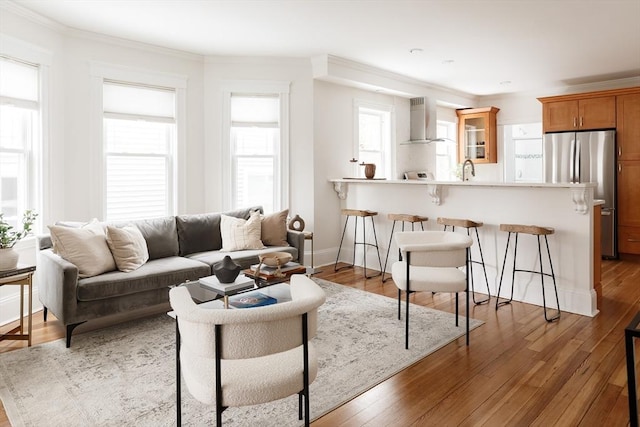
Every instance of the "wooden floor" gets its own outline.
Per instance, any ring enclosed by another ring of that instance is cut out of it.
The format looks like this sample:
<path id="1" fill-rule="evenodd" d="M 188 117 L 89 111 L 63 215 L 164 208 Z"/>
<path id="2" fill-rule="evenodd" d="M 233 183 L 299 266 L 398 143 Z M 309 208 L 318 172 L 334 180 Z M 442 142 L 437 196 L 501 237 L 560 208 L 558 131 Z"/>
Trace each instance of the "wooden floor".
<path id="1" fill-rule="evenodd" d="M 603 266 L 603 300 L 600 314 L 593 318 L 564 313 L 558 323 L 549 324 L 544 320 L 541 307 L 520 303 L 503 306 L 496 312 L 493 304 L 471 307 L 471 317 L 483 320 L 485 324 L 471 332 L 471 344 L 467 348 L 461 338 L 314 422 L 313 426 L 556 426 L 628 426 L 629 422 L 624 340 L 624 328 L 640 308 L 640 261 L 604 261 Z M 346 269 L 334 274 L 332 267 L 326 267 L 317 277 L 375 293 L 395 297 L 398 292 L 390 279 L 383 285 L 379 277 L 364 281 L 361 268 Z M 64 337 L 64 329 L 57 320 L 49 320 L 45 326 L 41 312 L 34 315 L 34 345 Z M 448 294 L 415 294 L 415 303 L 446 311 L 454 312 L 453 300 Z M 0 341 L 0 353 L 27 346 L 24 342 Z M 0 427 L 9 426 L 4 410 L 0 410 Z"/>

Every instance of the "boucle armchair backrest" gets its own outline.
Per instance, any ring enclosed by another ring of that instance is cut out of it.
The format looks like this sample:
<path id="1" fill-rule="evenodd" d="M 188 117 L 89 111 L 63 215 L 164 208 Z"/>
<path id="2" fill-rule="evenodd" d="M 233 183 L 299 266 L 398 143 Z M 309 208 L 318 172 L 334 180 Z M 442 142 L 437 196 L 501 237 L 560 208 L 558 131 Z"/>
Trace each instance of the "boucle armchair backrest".
<path id="1" fill-rule="evenodd" d="M 431 267 L 458 267 L 466 265 L 467 253 L 467 248 L 472 245 L 472 239 L 468 236 L 461 233 L 446 231 L 417 231 L 413 232 L 400 232 L 395 234 L 396 243 L 406 261 L 406 252 L 411 252 L 410 261 L 411 265 Z"/>
<path id="2" fill-rule="evenodd" d="M 291 291 L 292 301 L 261 307 L 245 309 L 202 309 L 193 302 L 187 289 L 183 287 L 176 287 L 170 291 L 170 303 L 177 316 L 182 342 L 180 351 L 187 351 L 198 357 L 215 359 L 215 340 L 214 325 L 221 324 L 222 355 L 223 359 L 243 359 L 263 356 L 289 350 L 302 345 L 302 315 L 308 312 L 308 327 L 309 339 L 315 336 L 317 329 L 317 308 L 325 302 L 326 297 L 324 291 L 314 282 L 304 275 L 293 275 L 291 279 Z"/>

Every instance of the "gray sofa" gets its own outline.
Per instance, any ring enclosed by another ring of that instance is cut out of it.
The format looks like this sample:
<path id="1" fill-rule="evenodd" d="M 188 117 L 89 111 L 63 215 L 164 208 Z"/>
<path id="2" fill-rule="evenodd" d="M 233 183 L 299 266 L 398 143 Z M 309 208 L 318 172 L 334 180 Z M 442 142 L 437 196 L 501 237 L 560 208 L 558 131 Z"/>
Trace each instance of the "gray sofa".
<path id="1" fill-rule="evenodd" d="M 221 252 L 222 244 L 220 229 L 221 214 L 248 219 L 251 211 L 262 210 L 261 206 L 233 211 L 192 215 L 182 215 L 131 222 L 140 230 L 145 239 L 149 254 L 149 260 L 139 268 L 131 272 L 112 271 L 88 278 L 79 278 L 77 267 L 53 252 L 50 235 L 38 236 L 37 268 L 39 296 L 44 308 L 44 321 L 49 310 L 66 326 L 66 346 L 70 347 L 72 333 L 75 327 L 87 321 L 110 315 L 168 303 L 169 287 L 188 281 L 192 281 L 212 274 L 212 265 L 228 255 L 244 268 L 259 262 L 258 256 L 266 252 L 283 251 L 291 253 L 294 261 L 304 264 L 304 233 L 287 229 L 287 240 L 290 246 L 269 246 L 263 249 L 228 252 Z"/>

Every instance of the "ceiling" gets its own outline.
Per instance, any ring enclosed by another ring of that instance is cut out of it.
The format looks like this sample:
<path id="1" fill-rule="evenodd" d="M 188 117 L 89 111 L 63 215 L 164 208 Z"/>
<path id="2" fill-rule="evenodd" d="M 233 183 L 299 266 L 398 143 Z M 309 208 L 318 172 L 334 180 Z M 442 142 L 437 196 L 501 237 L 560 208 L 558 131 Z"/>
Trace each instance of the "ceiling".
<path id="1" fill-rule="evenodd" d="M 640 76 L 640 0 L 296 0 L 16 0 L 15 3 L 68 27 L 199 54 L 217 56 L 269 56 L 308 58 L 318 55 L 329 54 L 397 73 L 431 84 L 475 95 L 481 95 L 540 90 Z"/>

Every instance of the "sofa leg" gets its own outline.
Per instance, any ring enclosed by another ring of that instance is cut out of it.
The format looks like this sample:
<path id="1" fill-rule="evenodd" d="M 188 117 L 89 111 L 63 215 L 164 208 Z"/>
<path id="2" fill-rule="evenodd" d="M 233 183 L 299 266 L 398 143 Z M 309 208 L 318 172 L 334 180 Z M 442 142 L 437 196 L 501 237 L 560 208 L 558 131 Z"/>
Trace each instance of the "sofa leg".
<path id="1" fill-rule="evenodd" d="M 43 306 L 43 314 L 44 322 L 48 321 L 47 320 L 47 318 L 48 310 L 46 306 Z"/>
<path id="2" fill-rule="evenodd" d="M 70 324 L 66 326 L 66 348 L 70 348 L 72 331 L 78 326 L 86 322 L 83 322 L 85 321 L 78 323 L 74 324 Z"/>

